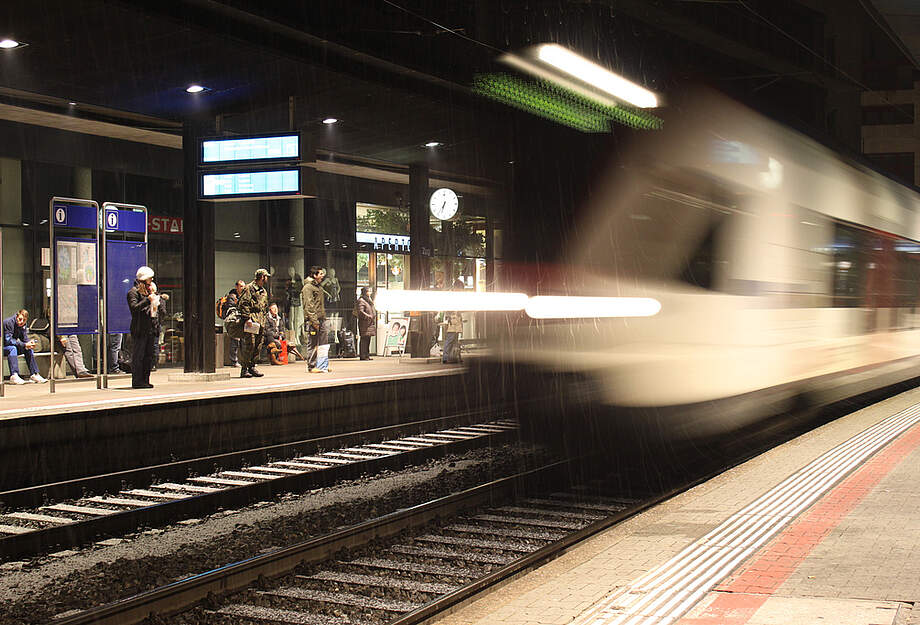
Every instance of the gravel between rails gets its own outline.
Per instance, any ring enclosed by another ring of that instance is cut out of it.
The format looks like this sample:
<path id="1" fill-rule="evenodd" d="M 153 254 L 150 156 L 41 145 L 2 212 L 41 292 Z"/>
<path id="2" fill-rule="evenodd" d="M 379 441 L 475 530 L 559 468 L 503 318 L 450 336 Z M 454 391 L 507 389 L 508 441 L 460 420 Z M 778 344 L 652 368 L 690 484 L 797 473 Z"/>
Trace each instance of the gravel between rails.
<path id="1" fill-rule="evenodd" d="M 137 533 L 116 544 L 96 545 L 77 551 L 69 551 L 24 562 L 10 562 L 0 566 L 0 625 L 45 623 L 60 615 L 126 597 L 217 567 L 316 536 L 329 531 L 520 471 L 549 457 L 546 451 L 525 445 L 510 445 L 498 448 L 477 450 L 395 472 L 386 472 L 299 495 L 287 495 L 274 502 L 262 502 L 239 510 L 218 512 L 197 523 L 187 521 L 164 529 Z"/>

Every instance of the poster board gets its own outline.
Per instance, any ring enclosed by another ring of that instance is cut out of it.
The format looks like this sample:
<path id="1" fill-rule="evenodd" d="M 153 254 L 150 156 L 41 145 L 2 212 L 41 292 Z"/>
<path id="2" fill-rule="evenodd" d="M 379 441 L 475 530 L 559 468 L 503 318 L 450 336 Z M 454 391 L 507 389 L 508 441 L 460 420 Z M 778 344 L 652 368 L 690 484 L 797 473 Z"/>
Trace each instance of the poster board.
<path id="1" fill-rule="evenodd" d="M 131 318 L 131 313 L 127 303 L 127 293 L 134 284 L 136 273 L 138 268 L 147 264 L 147 246 L 145 242 L 135 241 L 106 240 L 106 289 L 107 303 L 105 328 L 108 334 L 124 334 L 130 332 Z"/>
<path id="2" fill-rule="evenodd" d="M 395 352 L 404 353 L 407 341 L 409 326 L 409 319 L 404 317 L 392 317 L 387 321 L 386 328 L 386 333 L 383 356 Z"/>
<path id="3" fill-rule="evenodd" d="M 95 334 L 98 328 L 97 239 L 56 237 L 54 244 L 55 308 L 55 334 L 61 335 L 80 334 Z"/>

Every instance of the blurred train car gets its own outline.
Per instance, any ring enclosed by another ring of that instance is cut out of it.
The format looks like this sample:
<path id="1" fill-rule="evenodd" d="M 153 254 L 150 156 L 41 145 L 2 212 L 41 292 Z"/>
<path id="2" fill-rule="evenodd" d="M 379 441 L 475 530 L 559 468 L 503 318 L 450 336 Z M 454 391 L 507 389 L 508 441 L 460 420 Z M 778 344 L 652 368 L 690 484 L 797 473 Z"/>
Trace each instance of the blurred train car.
<path id="1" fill-rule="evenodd" d="M 917 309 L 920 280 L 920 194 L 718 94 L 700 93 L 666 112 L 663 128 L 632 147 L 594 194 L 579 238 L 556 266 L 542 269 L 537 285 L 533 267 L 510 276 L 510 290 L 561 297 L 547 319 L 520 318 L 498 322 L 498 361 L 513 378 L 508 393 L 521 401 L 550 392 L 554 400 L 521 409 L 543 429 L 553 421 L 587 415 L 613 428 L 643 426 L 676 438 L 716 437 L 802 405 L 821 405 L 909 381 L 920 375 L 920 316 Z M 661 305 L 659 313 L 645 317 L 620 317 L 614 306 L 601 317 L 571 296 L 655 298 Z"/>

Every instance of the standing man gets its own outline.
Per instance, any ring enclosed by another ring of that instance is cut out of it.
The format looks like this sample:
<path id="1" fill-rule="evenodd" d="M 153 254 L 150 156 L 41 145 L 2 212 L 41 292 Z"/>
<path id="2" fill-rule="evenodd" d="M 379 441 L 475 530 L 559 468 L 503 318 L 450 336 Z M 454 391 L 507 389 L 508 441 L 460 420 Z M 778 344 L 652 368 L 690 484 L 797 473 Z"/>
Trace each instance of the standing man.
<path id="1" fill-rule="evenodd" d="M 77 335 L 72 334 L 58 337 L 64 349 L 64 358 L 74 374 L 75 377 L 79 379 L 94 377 L 85 366 L 81 347 Z"/>
<path id="2" fill-rule="evenodd" d="M 40 375 L 34 356 L 35 341 L 30 339 L 26 326 L 29 316 L 27 309 L 20 309 L 15 315 L 3 320 L 2 324 L 4 336 L 3 351 L 8 360 L 11 383 L 19 385 L 28 383 L 20 377 L 18 365 L 18 355 L 23 354 L 30 372 L 30 381 L 36 383 L 43 383 L 48 381 Z"/>
<path id="3" fill-rule="evenodd" d="M 239 311 L 245 328 L 246 322 L 249 321 L 259 324 L 258 331 L 254 333 L 244 331 L 240 346 L 241 378 L 261 377 L 265 375 L 255 369 L 262 342 L 268 304 L 268 293 L 265 287 L 269 277 L 269 271 L 261 267 L 255 271 L 253 281 L 246 285 L 239 297 Z"/>
<path id="4" fill-rule="evenodd" d="M 459 338 L 462 331 L 462 317 L 459 311 L 451 311 L 443 313 L 444 335 L 444 343 L 442 353 L 442 364 L 455 363 L 459 363 L 461 358 Z M 457 291 L 461 291 L 465 288 L 461 280 L 456 280 L 452 290 Z"/>
<path id="5" fill-rule="evenodd" d="M 239 298 L 246 286 L 245 280 L 238 280 L 235 285 L 228 293 L 227 298 L 228 310 L 239 307 Z M 231 366 L 235 367 L 239 366 L 239 362 L 238 358 L 240 343 L 240 339 L 230 338 L 230 355 Z"/>
<path id="6" fill-rule="evenodd" d="M 361 293 L 355 308 L 357 314 L 359 335 L 359 350 L 360 360 L 371 360 L 369 350 L 371 338 L 376 335 L 376 312 L 370 296 L 370 288 L 366 286 L 361 288 Z"/>
<path id="7" fill-rule="evenodd" d="M 137 270 L 135 285 L 127 292 L 127 301 L 132 317 L 130 330 L 134 344 L 132 355 L 132 389 L 154 388 L 149 379 L 153 364 L 155 344 L 159 325 L 157 317 L 159 305 L 159 297 L 151 286 L 153 281 L 154 272 L 150 267 L 142 266 Z"/>
<path id="8" fill-rule="evenodd" d="M 322 357 L 321 346 L 325 347 L 325 353 L 328 354 L 328 341 L 326 337 L 324 298 L 324 292 L 321 286 L 326 271 L 322 267 L 312 266 L 301 295 L 308 338 L 308 371 L 312 373 L 328 373 L 328 356 Z"/>

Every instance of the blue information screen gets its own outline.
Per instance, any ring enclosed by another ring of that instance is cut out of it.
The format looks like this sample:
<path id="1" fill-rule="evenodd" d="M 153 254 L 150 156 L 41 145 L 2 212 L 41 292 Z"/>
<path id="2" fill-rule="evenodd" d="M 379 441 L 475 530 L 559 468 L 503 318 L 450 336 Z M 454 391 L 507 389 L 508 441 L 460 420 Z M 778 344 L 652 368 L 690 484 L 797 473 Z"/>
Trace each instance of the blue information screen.
<path id="1" fill-rule="evenodd" d="M 238 197 L 268 195 L 300 195 L 300 169 L 287 169 L 285 170 L 237 172 L 206 174 L 202 174 L 201 198 Z"/>
<path id="2" fill-rule="evenodd" d="M 279 136 L 206 140 L 202 141 L 202 163 L 217 164 L 215 163 L 260 160 L 282 159 L 291 160 L 300 158 L 300 138 L 298 134 Z"/>

